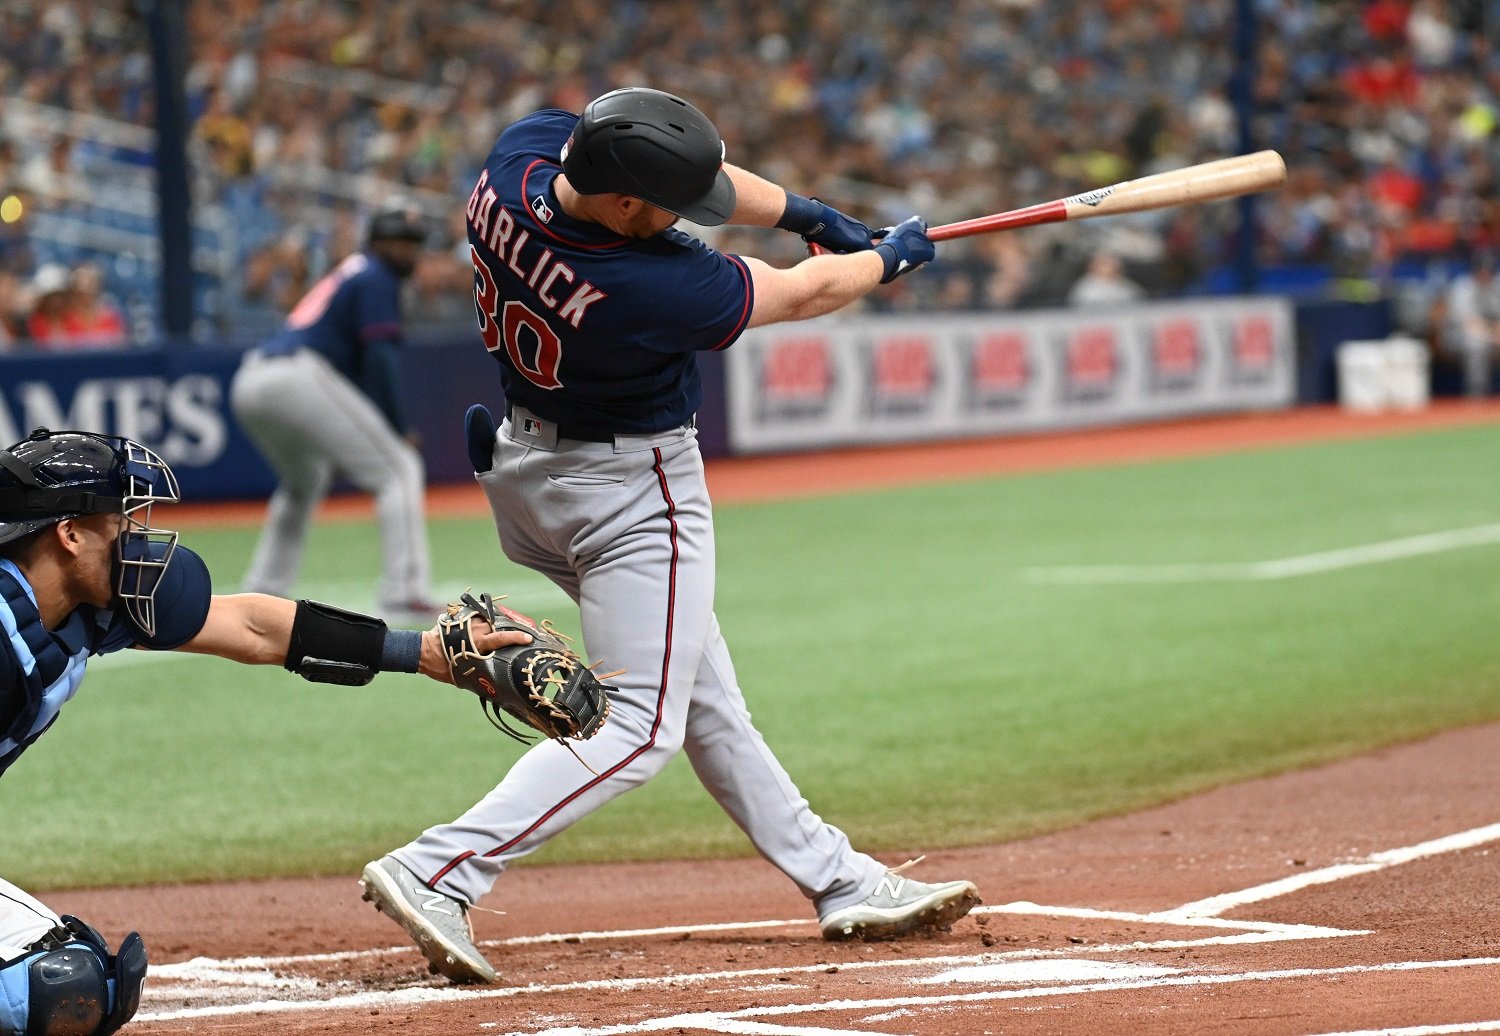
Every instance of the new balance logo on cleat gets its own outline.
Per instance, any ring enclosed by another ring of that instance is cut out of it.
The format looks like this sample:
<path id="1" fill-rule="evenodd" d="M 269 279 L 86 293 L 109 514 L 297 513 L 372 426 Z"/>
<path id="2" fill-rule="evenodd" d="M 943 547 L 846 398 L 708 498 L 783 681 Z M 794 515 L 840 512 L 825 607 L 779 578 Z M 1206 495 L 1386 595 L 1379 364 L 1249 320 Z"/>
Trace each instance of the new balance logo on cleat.
<path id="1" fill-rule="evenodd" d="M 887 870 L 871 893 L 861 902 L 832 912 L 819 919 L 823 938 L 834 941 L 856 939 L 890 939 L 921 930 L 934 931 L 945 930 L 980 903 L 977 888 L 969 881 L 928 884 L 900 876 L 896 870 Z"/>
<path id="2" fill-rule="evenodd" d="M 421 907 L 424 911 L 441 913 L 451 916 L 457 916 L 457 912 L 453 910 L 444 908 L 443 904 L 451 901 L 444 894 L 436 892 L 429 892 L 424 897 Z"/>
<path id="3" fill-rule="evenodd" d="M 433 970 L 456 982 L 494 983 L 498 977 L 494 969 L 475 945 L 467 913 L 467 905 L 425 885 L 394 858 L 386 857 L 366 865 L 362 874 L 363 898 L 406 929 Z"/>

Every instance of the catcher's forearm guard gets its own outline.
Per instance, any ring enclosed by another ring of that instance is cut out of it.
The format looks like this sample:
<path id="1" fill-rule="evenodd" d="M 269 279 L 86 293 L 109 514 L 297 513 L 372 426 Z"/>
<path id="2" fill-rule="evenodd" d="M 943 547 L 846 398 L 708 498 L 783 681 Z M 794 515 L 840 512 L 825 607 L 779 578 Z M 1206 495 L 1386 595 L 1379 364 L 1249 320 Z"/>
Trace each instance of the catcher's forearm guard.
<path id="1" fill-rule="evenodd" d="M 477 694 L 493 725 L 523 744 L 533 740 L 506 722 L 504 713 L 552 739 L 587 739 L 597 732 L 609 714 L 609 689 L 569 646 L 565 638 L 549 626 L 499 605 L 488 593 L 476 599 L 468 592 L 438 620 L 443 646 L 454 684 Z M 504 647 L 486 653 L 476 650 L 474 620 L 483 619 L 494 631 L 519 630 L 534 638 L 530 644 Z"/>
<path id="2" fill-rule="evenodd" d="M 309 600 L 298 600 L 283 667 L 312 682 L 357 686 L 368 684 L 381 669 L 382 650 L 387 632 L 386 623 L 380 619 Z"/>

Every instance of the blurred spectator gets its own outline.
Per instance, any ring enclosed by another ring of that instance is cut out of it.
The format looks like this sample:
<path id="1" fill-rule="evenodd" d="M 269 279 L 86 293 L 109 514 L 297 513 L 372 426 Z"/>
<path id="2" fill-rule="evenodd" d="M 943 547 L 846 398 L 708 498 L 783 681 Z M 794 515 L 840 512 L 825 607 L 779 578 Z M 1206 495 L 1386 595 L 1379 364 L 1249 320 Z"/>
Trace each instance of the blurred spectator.
<path id="1" fill-rule="evenodd" d="M 37 270 L 30 284 L 31 307 L 27 322 L 28 337 L 42 349 L 65 348 L 67 332 L 65 322 L 70 290 L 70 278 L 68 270 L 60 264 L 46 263 Z"/>
<path id="2" fill-rule="evenodd" d="M 70 272 L 60 264 L 48 263 L 39 268 L 31 283 L 31 309 L 26 325 L 27 335 L 39 348 L 49 351 L 118 347 L 127 342 L 125 319 L 119 308 L 102 294 L 102 273 L 96 263 L 84 262 Z"/>
<path id="3" fill-rule="evenodd" d="M 223 272 L 224 328 L 283 311 L 343 254 L 336 221 L 398 192 L 412 197 L 430 219 L 446 219 L 468 194 L 487 145 L 506 122 L 540 105 L 575 109 L 608 87 L 644 83 L 699 98 L 727 139 L 730 159 L 883 225 L 918 211 L 937 225 L 1232 153 L 1241 143 L 1239 116 L 1229 99 L 1235 5 L 1146 0 L 1099 5 L 983 0 L 914 5 L 907 0 L 760 0 L 657 0 L 616 4 L 603 19 L 594 0 L 493 0 L 445 5 L 396 0 L 381 3 L 189 3 L 189 100 L 199 229 Z M 1291 164 L 1291 184 L 1255 201 L 1264 222 L 1257 248 L 1262 262 L 1321 271 L 1325 290 L 1339 271 L 1364 262 L 1381 290 L 1414 253 L 1424 260 L 1464 245 L 1500 245 L 1500 74 L 1495 71 L 1492 0 L 1255 0 L 1261 43 L 1249 114 L 1256 147 L 1279 148 Z M 0 8 L 0 171 L 41 191 L 36 203 L 113 230 L 140 209 L 118 201 L 153 154 L 136 140 L 151 116 L 149 49 L 134 0 L 33 0 Z M 948 246 L 921 285 L 881 297 L 881 307 L 1061 303 L 1081 258 L 1034 229 L 1023 232 L 1025 278 L 1011 250 Z M 1150 295 L 1198 291 L 1230 260 L 1239 207 L 1226 201 L 1130 225 L 1136 241 L 1109 240 Z M 447 276 L 419 276 L 422 307 L 443 319 L 463 306 L 441 298 Z M 716 245 L 744 239 L 731 230 Z"/>
<path id="4" fill-rule="evenodd" d="M 103 294 L 103 276 L 99 265 L 86 261 L 75 267 L 70 276 L 70 293 L 65 321 L 68 331 L 69 346 L 81 348 L 106 348 L 124 346 L 128 338 L 124 316 L 116 304 Z"/>
<path id="5" fill-rule="evenodd" d="M 1496 258 L 1493 252 L 1485 251 L 1476 255 L 1469 269 L 1455 278 L 1448 289 L 1438 316 L 1441 351 L 1462 364 L 1466 394 L 1472 397 L 1487 396 L 1490 391 L 1492 372 L 1500 355 L 1500 278 L 1496 274 Z"/>
<path id="6" fill-rule="evenodd" d="M 0 353 L 15 350 L 18 340 L 25 335 L 25 319 L 27 302 L 24 282 L 8 270 L 0 269 Z"/>
<path id="7" fill-rule="evenodd" d="M 1092 254 L 1084 273 L 1073 285 L 1067 295 L 1067 304 L 1078 307 L 1117 305 L 1141 300 L 1145 295 L 1144 288 L 1127 276 L 1122 260 L 1113 251 L 1101 250 Z"/>

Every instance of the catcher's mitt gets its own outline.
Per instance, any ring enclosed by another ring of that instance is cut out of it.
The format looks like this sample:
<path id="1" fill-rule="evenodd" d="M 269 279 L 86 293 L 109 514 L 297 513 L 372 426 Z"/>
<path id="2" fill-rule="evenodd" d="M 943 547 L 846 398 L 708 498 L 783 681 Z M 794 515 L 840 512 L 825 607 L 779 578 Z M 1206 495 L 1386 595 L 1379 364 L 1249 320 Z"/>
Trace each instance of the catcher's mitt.
<path id="1" fill-rule="evenodd" d="M 610 705 L 606 692 L 610 690 L 569 646 L 566 638 L 545 622 L 540 623 L 498 604 L 487 592 L 476 599 L 467 591 L 439 617 L 439 629 L 454 684 L 477 694 L 492 725 L 523 744 L 534 740 L 505 722 L 504 712 L 549 738 L 585 740 L 595 734 L 608 716 Z M 533 636 L 531 644 L 503 647 L 485 654 L 475 648 L 472 622 L 482 618 L 496 631 L 518 630 Z"/>

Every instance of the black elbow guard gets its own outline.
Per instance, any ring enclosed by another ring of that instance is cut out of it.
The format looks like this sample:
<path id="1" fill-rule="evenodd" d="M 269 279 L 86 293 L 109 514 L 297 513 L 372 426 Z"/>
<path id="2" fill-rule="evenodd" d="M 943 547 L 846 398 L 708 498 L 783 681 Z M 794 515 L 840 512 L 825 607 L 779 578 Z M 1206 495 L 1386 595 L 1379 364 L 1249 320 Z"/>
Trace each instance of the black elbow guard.
<path id="1" fill-rule="evenodd" d="M 387 627 L 384 620 L 313 601 L 298 600 L 284 667 L 310 681 L 354 686 L 367 685 L 379 671 Z"/>

